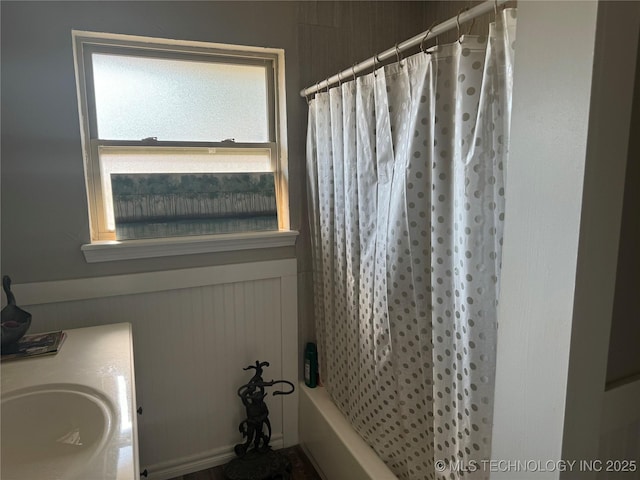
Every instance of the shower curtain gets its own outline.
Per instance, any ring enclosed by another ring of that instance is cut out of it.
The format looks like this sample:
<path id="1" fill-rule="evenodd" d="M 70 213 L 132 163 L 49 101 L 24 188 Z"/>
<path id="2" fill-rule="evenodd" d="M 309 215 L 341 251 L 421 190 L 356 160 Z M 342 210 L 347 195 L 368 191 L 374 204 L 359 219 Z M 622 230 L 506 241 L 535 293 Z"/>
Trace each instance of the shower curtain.
<path id="1" fill-rule="evenodd" d="M 489 478 L 482 461 L 490 458 L 497 322 L 496 318 L 504 211 L 504 188 L 511 103 L 513 49 L 515 38 L 515 9 L 507 9 L 499 13 L 487 36 L 464 36 L 454 44 L 436 47 L 314 96 L 309 106 L 307 149 L 308 193 L 313 256 L 315 313 L 322 380 L 334 401 L 356 429 L 400 479 Z"/>

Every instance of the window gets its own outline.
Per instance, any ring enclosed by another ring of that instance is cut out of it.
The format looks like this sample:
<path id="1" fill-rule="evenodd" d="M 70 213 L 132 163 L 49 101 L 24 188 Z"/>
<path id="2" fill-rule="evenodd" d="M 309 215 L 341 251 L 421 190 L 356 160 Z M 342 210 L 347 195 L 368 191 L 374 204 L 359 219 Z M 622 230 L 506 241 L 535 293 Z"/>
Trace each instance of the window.
<path id="1" fill-rule="evenodd" d="M 284 121 L 283 50 L 278 50 L 73 31 L 74 51 L 92 242 L 179 236 L 289 229 Z"/>

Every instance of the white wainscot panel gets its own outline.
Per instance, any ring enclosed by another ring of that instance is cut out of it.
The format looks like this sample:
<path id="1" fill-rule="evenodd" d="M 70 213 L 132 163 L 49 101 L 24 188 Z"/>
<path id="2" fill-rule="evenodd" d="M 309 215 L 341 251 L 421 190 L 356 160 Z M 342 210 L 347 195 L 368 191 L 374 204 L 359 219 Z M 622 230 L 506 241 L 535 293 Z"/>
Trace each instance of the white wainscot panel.
<path id="1" fill-rule="evenodd" d="M 165 280 L 172 272 L 158 272 L 159 281 L 154 281 L 155 273 L 91 279 L 96 286 L 109 290 L 109 297 L 101 297 L 92 289 L 73 281 L 16 285 L 16 290 L 35 303 L 21 306 L 33 315 L 32 332 L 100 325 L 119 322 L 130 322 L 133 327 L 137 398 L 143 412 L 139 419 L 140 470 L 147 469 L 151 479 L 165 479 L 222 464 L 233 458 L 233 446 L 241 441 L 238 425 L 244 418 L 244 410 L 236 390 L 253 375 L 241 369 L 259 360 L 271 362 L 264 372 L 264 380 L 285 379 L 297 384 L 298 370 L 295 259 L 276 262 L 263 262 L 239 267 L 243 274 L 227 275 L 231 266 L 176 271 L 175 278 L 179 279 L 170 290 L 150 291 L 156 288 L 167 288 Z M 296 394 L 288 396 L 269 396 L 267 400 L 273 432 L 271 444 L 276 448 L 298 444 L 297 398 Z M 93 297 L 50 303 L 51 291 L 60 293 L 61 298 Z M 128 290 L 142 293 L 122 294 L 118 285 L 126 285 Z M 47 303 L 38 303 L 38 287 Z M 84 290 L 81 295 L 73 294 L 74 290 Z"/>

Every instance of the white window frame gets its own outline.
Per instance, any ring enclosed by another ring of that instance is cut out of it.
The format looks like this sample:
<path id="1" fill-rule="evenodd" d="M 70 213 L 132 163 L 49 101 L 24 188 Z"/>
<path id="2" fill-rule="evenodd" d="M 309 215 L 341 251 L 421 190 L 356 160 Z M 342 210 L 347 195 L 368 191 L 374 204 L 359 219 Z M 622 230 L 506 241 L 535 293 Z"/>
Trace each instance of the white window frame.
<path id="1" fill-rule="evenodd" d="M 150 257 L 192 253 L 198 253 L 293 245 L 297 232 L 290 231 L 288 189 L 288 169 L 284 67 L 284 50 L 280 49 L 232 45 L 204 42 L 187 41 L 72 30 L 82 148 L 86 181 L 91 244 L 83 245 L 82 249 L 88 262 Z M 269 149 L 275 179 L 279 230 L 275 232 L 252 232 L 236 234 L 202 235 L 196 238 L 174 237 L 144 240 L 115 241 L 115 232 L 108 230 L 104 207 L 98 148 L 111 146 L 121 146 L 144 149 L 170 147 L 176 148 Z M 130 48 L 133 54 L 148 50 L 150 55 L 170 58 L 177 55 L 192 55 L 196 58 L 207 57 L 239 64 L 255 62 L 266 63 L 271 69 L 273 78 L 267 81 L 269 104 L 269 142 L 261 143 L 210 142 L 123 141 L 101 140 L 97 138 L 94 106 L 91 99 L 93 85 L 88 84 L 90 66 L 86 63 L 91 51 L 121 50 Z"/>

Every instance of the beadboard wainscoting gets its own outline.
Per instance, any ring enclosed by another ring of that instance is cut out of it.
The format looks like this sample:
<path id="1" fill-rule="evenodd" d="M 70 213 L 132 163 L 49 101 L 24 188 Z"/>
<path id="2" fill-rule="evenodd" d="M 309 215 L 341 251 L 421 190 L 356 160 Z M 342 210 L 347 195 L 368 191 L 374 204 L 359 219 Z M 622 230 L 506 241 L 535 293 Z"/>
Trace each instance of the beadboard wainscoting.
<path id="1" fill-rule="evenodd" d="M 133 328 L 137 400 L 142 412 L 139 419 L 140 470 L 147 469 L 150 478 L 158 480 L 171 478 L 225 463 L 234 456 L 232 447 L 242 439 L 237 426 L 246 417 L 236 390 L 253 376 L 241 369 L 259 360 L 271 362 L 264 372 L 264 380 L 285 379 L 298 383 L 297 289 L 296 259 L 283 260 L 73 280 L 13 285 L 13 290 L 22 308 L 33 314 L 31 333 L 130 321 Z M 291 396 L 267 396 L 272 430 L 272 445 L 277 448 L 298 444 L 298 392 Z"/>

